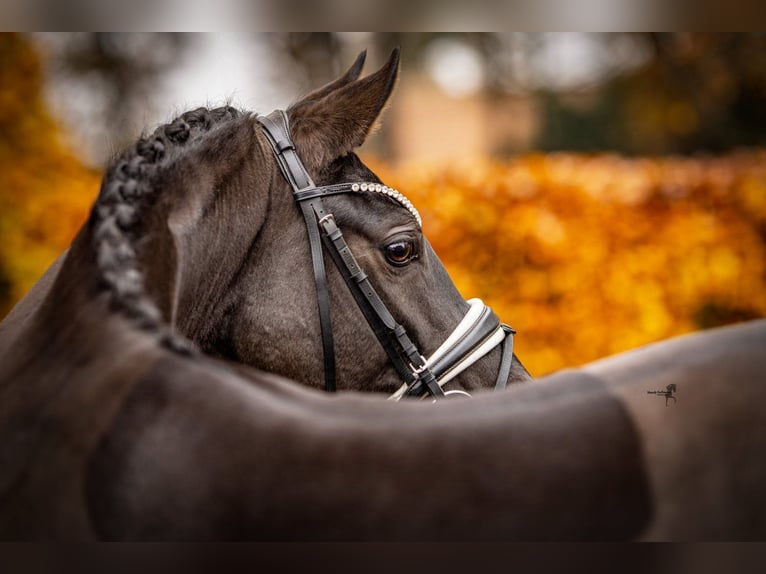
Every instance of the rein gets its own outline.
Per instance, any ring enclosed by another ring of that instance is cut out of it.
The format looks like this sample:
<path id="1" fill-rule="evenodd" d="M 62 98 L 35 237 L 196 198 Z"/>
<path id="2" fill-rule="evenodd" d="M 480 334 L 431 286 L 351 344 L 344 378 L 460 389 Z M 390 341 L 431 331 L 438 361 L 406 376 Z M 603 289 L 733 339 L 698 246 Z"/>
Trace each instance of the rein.
<path id="1" fill-rule="evenodd" d="M 325 208 L 322 198 L 330 195 L 375 192 L 391 197 L 410 212 L 421 226 L 420 216 L 410 201 L 399 192 L 377 183 L 350 182 L 316 187 L 299 157 L 291 137 L 287 116 L 283 110 L 277 110 L 268 115 L 257 117 L 272 148 L 281 171 L 293 191 L 293 197 L 301 209 L 307 228 L 316 288 L 323 348 L 325 390 L 331 392 L 336 391 L 336 370 L 328 287 L 322 247 L 323 243 L 366 319 L 403 383 L 389 399 L 398 400 L 402 397 L 430 395 L 436 399 L 451 395 L 469 395 L 463 391 L 443 391 L 442 386 L 499 345 L 504 346 L 495 389 L 504 389 L 512 366 L 514 329 L 500 322 L 494 311 L 477 298 L 469 301 L 469 311 L 440 347 L 428 358 L 423 356 L 402 325 L 398 323 L 380 298 L 362 268 L 358 264 L 332 214 Z"/>

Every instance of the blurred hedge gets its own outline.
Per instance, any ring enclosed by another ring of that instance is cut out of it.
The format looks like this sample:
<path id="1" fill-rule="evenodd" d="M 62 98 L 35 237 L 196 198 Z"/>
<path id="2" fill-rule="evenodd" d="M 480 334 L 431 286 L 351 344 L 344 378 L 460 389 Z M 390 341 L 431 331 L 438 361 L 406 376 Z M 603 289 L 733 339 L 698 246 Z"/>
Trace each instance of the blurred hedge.
<path id="1" fill-rule="evenodd" d="M 766 315 L 766 151 L 755 150 L 718 157 L 683 158 L 679 157 L 628 159 L 611 155 L 588 156 L 567 154 L 529 155 L 505 162 L 478 160 L 443 166 L 412 165 L 393 169 L 377 164 L 378 171 L 416 204 L 424 219 L 424 231 L 465 297 L 479 296 L 496 309 L 501 318 L 518 329 L 517 351 L 534 375 L 581 363 L 674 335 Z"/>
<path id="2" fill-rule="evenodd" d="M 766 151 L 755 150 L 718 157 L 627 159 L 610 155 L 590 156 L 565 154 L 529 155 L 505 162 L 478 160 L 442 166 L 414 165 L 394 167 L 372 162 L 383 179 L 408 195 L 423 214 L 425 232 L 465 297 L 480 296 L 519 331 L 516 349 L 534 375 L 577 364 L 680 333 L 766 315 Z M 69 243 L 83 221 L 98 190 L 99 174 L 84 168 L 69 149 L 39 96 L 41 77 L 38 59 L 22 37 L 0 34 L 0 318 L 4 315 Z"/>

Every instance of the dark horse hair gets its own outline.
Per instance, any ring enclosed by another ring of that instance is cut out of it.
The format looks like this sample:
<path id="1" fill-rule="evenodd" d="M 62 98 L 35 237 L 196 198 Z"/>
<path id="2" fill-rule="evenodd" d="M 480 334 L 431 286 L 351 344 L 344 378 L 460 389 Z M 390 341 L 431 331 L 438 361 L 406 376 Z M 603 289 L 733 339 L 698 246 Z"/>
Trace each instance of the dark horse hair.
<path id="1" fill-rule="evenodd" d="M 111 161 L 102 182 L 100 192 L 91 214 L 90 224 L 93 234 L 94 247 L 101 284 L 107 291 L 114 309 L 120 311 L 144 331 L 157 334 L 159 342 L 169 349 L 186 354 L 191 353 L 190 343 L 186 339 L 175 334 L 163 321 L 158 306 L 145 294 L 143 273 L 136 264 L 135 243 L 141 235 L 142 215 L 156 203 L 155 177 L 160 169 L 172 161 L 172 150 L 187 147 L 212 130 L 228 125 L 234 120 L 248 115 L 228 105 L 212 109 L 200 108 L 185 112 L 169 123 L 159 126 L 151 135 L 142 137 L 134 144 Z"/>

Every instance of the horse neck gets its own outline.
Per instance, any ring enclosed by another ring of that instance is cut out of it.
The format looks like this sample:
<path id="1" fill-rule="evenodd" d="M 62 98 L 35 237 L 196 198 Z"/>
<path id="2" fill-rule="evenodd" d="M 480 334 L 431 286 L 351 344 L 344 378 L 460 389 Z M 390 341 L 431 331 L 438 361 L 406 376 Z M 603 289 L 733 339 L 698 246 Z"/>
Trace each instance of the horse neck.
<path id="1" fill-rule="evenodd" d="M 113 182 L 107 173 L 98 202 L 67 253 L 61 257 L 0 325 L 0 435 L 8 437 L 0 448 L 0 500 L 15 500 L 28 509 L 28 520 L 35 521 L 34 509 L 47 507 L 39 494 L 62 492 L 68 484 L 77 489 L 77 478 L 67 474 L 83 467 L 82 457 L 91 450 L 126 396 L 158 359 L 178 351 L 185 341 L 172 333 L 171 324 L 179 297 L 186 296 L 185 287 L 226 277 L 224 272 L 205 276 L 204 269 L 187 265 L 196 239 L 204 246 L 208 227 L 196 225 L 201 221 L 217 221 L 203 213 L 216 210 L 217 194 L 235 194 L 241 187 L 232 175 L 233 163 L 247 164 L 248 146 L 224 146 L 219 152 L 231 157 L 228 162 L 200 161 L 227 134 L 219 134 L 211 142 L 199 141 L 185 153 L 178 153 L 153 173 L 152 189 L 142 181 L 143 193 L 157 195 L 147 203 L 133 207 L 141 225 L 127 230 L 112 225 L 123 205 L 104 202 Z M 51 484 L 44 488 L 28 486 L 20 477 L 30 473 Z M 84 517 L 63 512 L 74 530 Z M 236 170 L 241 179 L 252 178 L 252 167 Z M 246 124 L 239 133 L 246 144 Z"/>
<path id="2" fill-rule="evenodd" d="M 41 376 L 50 364 L 55 364 L 57 372 L 66 373 L 70 365 L 81 364 L 101 355 L 107 355 L 130 339 L 136 339 L 141 330 L 123 315 L 111 302 L 100 281 L 99 272 L 95 265 L 91 233 L 87 223 L 75 239 L 70 249 L 57 259 L 31 291 L 18 303 L 0 326 L 0 379 L 3 391 L 23 380 L 38 381 L 40 385 L 51 383 L 57 376 Z"/>
<path id="3" fill-rule="evenodd" d="M 265 149 L 260 149 L 251 118 L 243 116 L 198 135 L 193 140 L 166 150 L 166 160 L 152 167 L 151 180 L 143 184 L 145 195 L 151 198 L 151 207 L 140 215 L 141 228 L 127 249 L 138 259 L 133 266 L 110 268 L 113 250 L 107 242 L 106 257 L 102 250 L 96 253 L 103 276 L 118 277 L 110 286 L 118 294 L 118 302 L 125 298 L 128 315 L 139 316 L 139 322 L 162 324 L 195 340 L 199 325 L 213 324 L 212 316 L 247 254 L 250 245 L 264 219 L 268 204 L 268 186 L 260 185 L 270 174 L 264 165 Z M 136 299 L 133 287 L 136 276 L 141 280 L 141 291 Z M 127 299 L 119 294 L 128 292 Z"/>
<path id="4" fill-rule="evenodd" d="M 205 133 L 191 131 L 183 146 L 167 144 L 162 160 L 147 161 L 136 152 L 157 140 L 143 140 L 114 161 L 105 175 L 100 194 L 89 219 L 81 229 L 68 252 L 60 258 L 0 325 L 0 392 L 22 384 L 23 379 L 47 381 L 33 386 L 51 386 L 57 377 L 36 377 L 45 371 L 45 365 L 56 364 L 59 372 L 66 373 L 68 364 L 94 362 L 99 356 L 117 353 L 140 340 L 139 346 L 161 346 L 173 338 L 168 335 L 177 293 L 183 231 L 193 235 L 193 224 L 184 221 L 183 213 L 199 214 L 204 210 L 217 184 L 226 178 L 233 162 L 218 162 L 210 147 L 242 163 L 246 145 L 221 146 L 221 141 L 238 137 L 239 142 L 252 140 L 250 123 L 245 119 Z M 232 153 L 233 148 L 242 150 L 239 155 Z"/>
<path id="5" fill-rule="evenodd" d="M 161 302 L 165 320 L 177 331 L 196 343 L 204 342 L 220 324 L 227 305 L 237 291 L 235 284 L 254 251 L 267 217 L 272 219 L 270 191 L 278 180 L 279 173 L 270 158 L 268 143 L 253 135 L 252 125 L 248 133 L 226 147 L 218 160 L 204 159 L 205 154 L 191 154 L 175 166 L 170 177 L 181 190 L 183 198 L 167 206 L 165 219 L 160 230 L 165 236 L 162 243 L 166 248 L 164 254 L 155 249 L 147 255 L 147 290 L 154 290 L 153 297 Z M 221 148 L 213 141 L 209 147 Z"/>
<path id="6" fill-rule="evenodd" d="M 65 257 L 60 258 L 0 326 L 0 375 L 20 359 L 16 349 L 24 342 L 27 356 L 57 346 L 70 347 L 85 333 L 99 333 L 102 339 L 95 341 L 91 351 L 96 354 L 105 344 L 116 345 L 127 334 L 144 333 L 161 344 L 174 342 L 169 334 L 177 320 L 187 312 L 194 320 L 185 319 L 184 327 L 194 332 L 196 321 L 203 322 L 235 274 L 265 216 L 268 206 L 268 185 L 257 184 L 277 177 L 275 168 L 264 161 L 271 156 L 267 144 L 257 137 L 250 117 L 241 116 L 204 132 L 192 131 L 183 144 L 166 144 L 163 159 L 150 164 L 151 170 L 142 170 L 144 180 L 125 180 L 123 167 L 136 174 L 134 164 L 139 154 L 130 150 L 114 161 L 105 175 L 98 201 Z M 129 200 L 124 196 L 127 188 L 138 191 L 138 199 Z M 135 145 L 139 150 L 156 141 L 150 138 Z M 124 225 L 126 212 L 134 223 Z"/>

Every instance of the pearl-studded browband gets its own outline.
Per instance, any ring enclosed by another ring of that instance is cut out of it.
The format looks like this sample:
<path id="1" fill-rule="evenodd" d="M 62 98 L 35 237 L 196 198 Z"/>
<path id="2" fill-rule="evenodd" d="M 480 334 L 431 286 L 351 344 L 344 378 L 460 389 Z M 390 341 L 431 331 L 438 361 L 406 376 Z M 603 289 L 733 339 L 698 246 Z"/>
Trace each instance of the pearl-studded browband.
<path id="1" fill-rule="evenodd" d="M 346 183 L 335 184 L 318 187 L 309 187 L 295 191 L 294 194 L 296 201 L 301 202 L 317 198 L 325 197 L 338 194 L 371 192 L 386 196 L 392 199 L 407 210 L 417 222 L 418 226 L 422 228 L 422 220 L 420 214 L 409 199 L 396 189 L 378 183 L 370 182 L 344 182 Z"/>
<path id="2" fill-rule="evenodd" d="M 388 196 L 396 201 L 402 206 L 409 211 L 412 216 L 416 219 L 418 226 L 422 228 L 422 220 L 418 211 L 407 197 L 397 190 L 381 184 L 373 183 L 355 183 L 351 184 L 351 190 L 355 192 L 361 192 L 370 191 Z"/>

